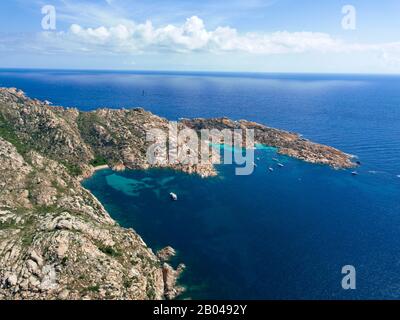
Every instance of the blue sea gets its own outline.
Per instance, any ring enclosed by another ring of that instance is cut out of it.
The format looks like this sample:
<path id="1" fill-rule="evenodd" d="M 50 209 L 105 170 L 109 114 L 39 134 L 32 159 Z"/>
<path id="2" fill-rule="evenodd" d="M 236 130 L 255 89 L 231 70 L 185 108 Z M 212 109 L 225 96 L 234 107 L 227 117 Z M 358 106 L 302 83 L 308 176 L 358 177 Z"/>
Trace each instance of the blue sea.
<path id="1" fill-rule="evenodd" d="M 300 133 L 310 140 L 333 146 L 358 157 L 362 164 L 358 176 L 352 176 L 349 170 L 337 170 L 277 155 L 274 148 L 256 149 L 257 167 L 251 176 L 235 176 L 233 165 L 220 165 L 218 177 L 206 179 L 169 170 L 129 171 L 123 172 L 99 171 L 83 185 L 93 192 L 122 226 L 134 228 L 154 251 L 170 244 L 179 252 L 172 264 L 183 262 L 188 267 L 179 282 L 188 289 L 181 299 L 396 299 L 400 296 L 400 76 L 219 73 L 141 72 L 20 70 L 4 69 L 0 71 L 0 86 L 18 87 L 32 97 L 50 101 L 57 105 L 76 107 L 82 110 L 90 110 L 100 107 L 122 108 L 141 107 L 172 120 L 184 117 L 225 117 L 253 120 L 270 126 Z M 356 268 L 356 290 L 343 290 L 341 270 L 347 264 Z M 171 202 L 169 192 L 178 193 L 179 201 Z M 279 169 L 271 158 L 278 158 L 285 166 Z M 268 171 L 269 166 L 276 168 L 273 172 Z"/>

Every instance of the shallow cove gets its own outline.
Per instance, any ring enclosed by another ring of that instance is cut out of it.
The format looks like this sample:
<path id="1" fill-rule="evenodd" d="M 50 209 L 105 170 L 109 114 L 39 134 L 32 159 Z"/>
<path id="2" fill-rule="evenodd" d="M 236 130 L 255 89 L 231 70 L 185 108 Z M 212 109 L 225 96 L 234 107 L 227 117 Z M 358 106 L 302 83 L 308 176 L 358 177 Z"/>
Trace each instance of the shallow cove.
<path id="1" fill-rule="evenodd" d="M 314 165 L 278 155 L 273 148 L 256 149 L 257 167 L 251 176 L 235 176 L 235 167 L 231 165 L 218 165 L 219 177 L 206 179 L 169 170 L 160 170 L 113 172 L 109 170 L 100 171 L 83 183 L 105 206 L 113 218 L 123 226 L 134 228 L 152 249 L 156 249 L 170 245 L 179 251 L 175 262 L 183 262 L 188 266 L 180 282 L 188 289 L 181 298 L 216 299 L 378 298 L 395 298 L 400 296 L 399 235 L 398 226 L 400 222 L 398 196 L 400 191 L 397 182 L 368 173 L 361 168 L 360 176 L 354 177 L 347 171 L 337 171 L 325 166 Z M 357 268 L 357 291 L 344 291 L 341 287 L 341 267 L 349 263 Z M 177 193 L 179 201 L 171 202 L 169 192 Z M 280 169 L 272 158 L 277 158 L 286 166 Z M 275 167 L 274 173 L 269 171 L 268 167 Z"/>

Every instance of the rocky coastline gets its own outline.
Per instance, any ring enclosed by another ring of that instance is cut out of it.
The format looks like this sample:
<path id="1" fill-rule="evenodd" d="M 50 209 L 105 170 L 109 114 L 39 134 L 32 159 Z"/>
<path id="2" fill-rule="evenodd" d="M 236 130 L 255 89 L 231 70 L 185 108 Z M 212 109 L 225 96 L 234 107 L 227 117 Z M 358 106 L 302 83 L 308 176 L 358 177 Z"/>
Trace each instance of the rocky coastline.
<path id="1" fill-rule="evenodd" d="M 155 254 L 134 230 L 120 227 L 91 193 L 82 187 L 80 181 L 90 176 L 98 169 L 110 167 L 114 170 L 135 169 L 147 169 L 153 166 L 166 167 L 207 177 L 217 175 L 213 163 L 199 164 L 178 164 L 149 165 L 146 159 L 147 142 L 145 133 L 152 128 L 168 131 L 169 121 L 140 108 L 115 110 L 101 109 L 89 112 L 82 112 L 77 109 L 51 106 L 45 102 L 28 98 L 22 91 L 12 88 L 0 88 L 0 299 L 173 299 L 184 290 L 176 284 L 185 267 L 182 263 L 175 271 L 167 262 L 176 253 L 170 246 Z M 179 128 L 190 128 L 198 131 L 209 128 L 233 129 L 240 128 L 255 129 L 255 142 L 277 147 L 280 153 L 313 163 L 325 164 L 337 168 L 349 168 L 355 166 L 350 156 L 336 149 L 307 141 L 296 134 L 271 128 L 245 120 L 237 121 L 222 119 L 183 119 L 178 124 Z"/>
<path id="2" fill-rule="evenodd" d="M 336 169 L 343 169 L 355 167 L 357 165 L 353 161 L 353 156 L 345 153 L 332 147 L 312 142 L 302 137 L 298 134 L 286 131 L 268 127 L 264 125 L 245 120 L 234 121 L 227 118 L 207 119 L 199 118 L 197 119 L 183 119 L 181 122 L 186 126 L 200 132 L 203 129 L 217 129 L 221 130 L 228 129 L 232 130 L 239 129 L 245 130 L 250 129 L 254 130 L 255 134 L 254 139 L 255 143 L 277 148 L 279 154 L 285 155 L 308 162 L 316 164 L 328 165 Z"/>

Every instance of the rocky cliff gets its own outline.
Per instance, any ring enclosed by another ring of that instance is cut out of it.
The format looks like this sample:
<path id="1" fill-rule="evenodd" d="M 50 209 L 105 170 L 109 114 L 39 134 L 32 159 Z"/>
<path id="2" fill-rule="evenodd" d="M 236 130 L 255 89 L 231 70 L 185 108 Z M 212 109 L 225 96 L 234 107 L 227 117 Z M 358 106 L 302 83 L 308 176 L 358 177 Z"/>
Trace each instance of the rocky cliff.
<path id="1" fill-rule="evenodd" d="M 146 133 L 151 127 L 168 131 L 169 122 L 142 109 L 119 110 L 101 109 L 91 112 L 82 112 L 72 108 L 52 107 L 40 101 L 28 98 L 20 90 L 1 88 L 0 93 L 0 298 L 7 299 L 154 299 L 173 298 L 182 291 L 176 284 L 176 279 L 183 270 L 183 265 L 176 270 L 169 266 L 163 253 L 155 255 L 134 231 L 122 228 L 114 221 L 93 195 L 81 186 L 80 180 L 93 172 L 93 167 L 106 164 L 115 169 L 134 168 L 146 169 L 150 167 L 146 160 L 146 151 L 149 144 L 146 140 Z M 270 128 L 247 121 L 232 121 L 228 119 L 196 119 L 180 121 L 179 127 L 200 130 L 204 128 L 254 128 L 256 142 L 276 146 L 282 153 L 307 161 L 330 165 L 337 168 L 354 166 L 350 157 L 336 149 L 307 141 L 295 134 Z M 166 165 L 175 169 L 208 176 L 217 174 L 212 164 L 179 164 Z"/>

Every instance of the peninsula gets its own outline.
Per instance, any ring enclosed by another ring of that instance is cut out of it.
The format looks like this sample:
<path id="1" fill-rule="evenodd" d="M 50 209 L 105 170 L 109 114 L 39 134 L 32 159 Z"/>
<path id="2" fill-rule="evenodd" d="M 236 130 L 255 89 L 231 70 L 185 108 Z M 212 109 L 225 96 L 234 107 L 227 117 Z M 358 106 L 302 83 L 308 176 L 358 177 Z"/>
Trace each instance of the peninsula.
<path id="1" fill-rule="evenodd" d="M 168 130 L 169 121 L 140 108 L 115 110 L 111 109 L 100 109 L 90 112 L 82 112 L 77 109 L 52 106 L 45 102 L 28 98 L 22 91 L 12 88 L 0 88 L 0 299 L 173 299 L 183 291 L 175 282 L 184 268 L 182 264 L 175 270 L 168 263 L 168 259 L 174 252 L 172 248 L 167 248 L 155 254 L 134 230 L 120 227 L 110 216 L 98 200 L 88 191 L 81 186 L 81 180 L 91 175 L 96 167 L 107 165 L 114 170 L 135 169 L 147 169 L 151 167 L 146 160 L 147 141 L 146 132 L 153 128 Z M 254 129 L 256 142 L 278 148 L 280 153 L 313 163 L 323 164 L 338 168 L 349 168 L 355 165 L 350 156 L 334 148 L 311 142 L 296 134 L 267 127 L 263 125 L 243 120 L 235 121 L 225 118 L 213 119 L 184 119 L 179 122 L 179 127 L 200 130 L 205 128 L 228 129 L 243 128 Z M 212 164 L 175 164 L 170 168 L 207 177 L 218 174 Z"/>

